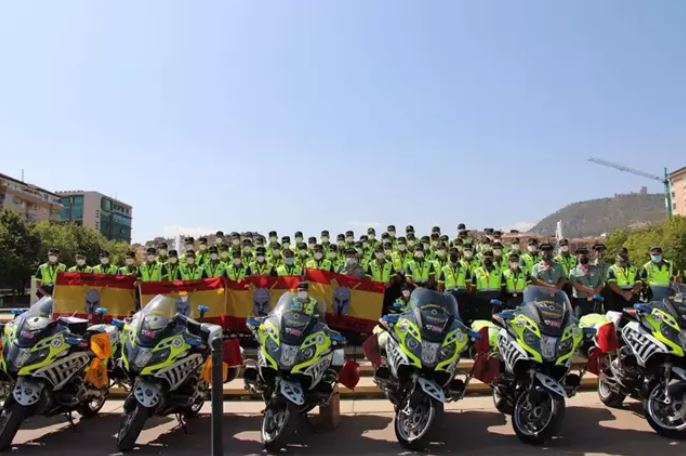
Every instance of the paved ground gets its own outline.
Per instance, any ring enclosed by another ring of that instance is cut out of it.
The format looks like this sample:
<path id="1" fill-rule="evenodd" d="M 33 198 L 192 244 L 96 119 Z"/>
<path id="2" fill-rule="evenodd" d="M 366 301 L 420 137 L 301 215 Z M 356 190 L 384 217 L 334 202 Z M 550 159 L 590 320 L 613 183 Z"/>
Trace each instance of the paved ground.
<path id="1" fill-rule="evenodd" d="M 494 410 L 489 396 L 471 397 L 448 407 L 436 442 L 429 450 L 430 454 L 488 455 L 494 454 L 513 455 L 535 454 L 657 456 L 686 454 L 686 441 L 670 441 L 654 434 L 640 414 L 638 403 L 629 401 L 623 410 L 609 410 L 599 403 L 595 393 L 582 393 L 569 401 L 562 436 L 546 447 L 532 447 L 521 444 L 513 434 L 508 419 Z M 288 453 L 313 455 L 336 454 L 398 455 L 407 453 L 396 443 L 393 431 L 393 415 L 387 402 L 380 400 L 344 400 L 341 405 L 343 415 L 338 430 L 327 433 L 315 433 L 309 430 L 303 431 L 289 448 Z M 118 425 L 121 401 L 108 403 L 104 414 L 94 419 L 78 422 L 76 431 L 70 430 L 62 418 L 45 419 L 35 418 L 26 423 L 15 439 L 14 455 L 99 455 L 116 454 L 113 436 Z M 209 454 L 210 422 L 206 414 L 189 424 L 188 434 L 184 434 L 172 418 L 153 418 L 139 440 L 140 446 L 132 453 L 136 455 L 166 455 Z M 261 403 L 252 402 L 225 402 L 224 433 L 225 454 L 237 455 L 260 454 L 259 432 Z"/>

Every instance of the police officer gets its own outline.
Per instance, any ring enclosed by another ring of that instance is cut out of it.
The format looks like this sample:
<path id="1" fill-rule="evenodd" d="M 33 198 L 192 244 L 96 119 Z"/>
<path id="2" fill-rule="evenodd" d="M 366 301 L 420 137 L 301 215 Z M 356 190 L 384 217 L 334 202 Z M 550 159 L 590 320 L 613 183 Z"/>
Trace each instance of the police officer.
<path id="1" fill-rule="evenodd" d="M 99 259 L 100 263 L 92 268 L 92 272 L 95 273 L 112 275 L 116 275 L 118 271 L 118 268 L 110 262 L 110 255 L 108 251 L 102 250 L 99 255 Z"/>
<path id="2" fill-rule="evenodd" d="M 253 259 L 253 242 L 252 237 L 247 237 L 247 236 L 243 239 L 242 244 L 241 256 L 243 263 L 247 266 Z"/>
<path id="3" fill-rule="evenodd" d="M 309 254 L 307 246 L 304 242 L 300 242 L 296 244 L 296 253 L 297 251 L 296 260 L 296 264 L 303 269 L 305 268 L 308 260 Z"/>
<path id="4" fill-rule="evenodd" d="M 76 265 L 69 268 L 68 271 L 69 272 L 90 273 L 93 269 L 86 264 L 86 254 L 83 250 L 78 250 L 75 255 Z"/>
<path id="5" fill-rule="evenodd" d="M 519 253 L 513 252 L 508 255 L 508 262 L 507 267 L 503 269 L 502 276 L 502 281 L 505 307 L 513 309 L 522 304 L 522 294 L 524 290 L 529 284 L 531 280 L 530 273 L 521 268 Z"/>
<path id="6" fill-rule="evenodd" d="M 502 272 L 495 265 L 492 251 L 482 251 L 482 264 L 474 271 L 473 278 L 476 294 L 475 305 L 468 314 L 474 319 L 490 319 L 492 312 L 492 306 L 490 303 L 491 299 L 496 299 L 501 297 L 503 282 L 502 284 L 503 277 Z"/>
<path id="7" fill-rule="evenodd" d="M 493 254 L 494 264 L 501 272 L 505 271 L 508 267 L 508 259 L 504 257 L 504 247 L 500 241 L 494 241 L 492 245 L 493 247 Z"/>
<path id="8" fill-rule="evenodd" d="M 35 273 L 38 297 L 46 296 L 50 296 L 53 291 L 56 278 L 58 273 L 62 272 L 66 272 L 66 265 L 59 262 L 59 249 L 55 248 L 50 248 L 48 251 L 48 261 L 40 265 Z"/>
<path id="9" fill-rule="evenodd" d="M 369 262 L 367 269 L 367 275 L 371 280 L 382 283 L 386 286 L 389 286 L 393 277 L 395 276 L 395 272 L 392 261 L 388 260 L 386 258 L 383 246 L 377 245 L 374 250 L 374 259 Z"/>
<path id="10" fill-rule="evenodd" d="M 215 234 L 214 244 L 218 249 L 224 242 L 224 235 L 223 231 L 217 231 Z"/>
<path id="11" fill-rule="evenodd" d="M 543 243 L 539 246 L 541 253 L 541 260 L 535 264 L 531 272 L 532 280 L 532 284 L 551 288 L 560 289 L 564 286 L 567 281 L 562 265 L 554 261 L 553 251 L 554 249 L 551 243 Z"/>
<path id="12" fill-rule="evenodd" d="M 253 276 L 275 276 L 276 272 L 273 266 L 268 261 L 266 257 L 266 251 L 264 247 L 258 247 L 256 250 L 256 254 L 255 259 L 250 265 L 250 271 Z"/>
<path id="13" fill-rule="evenodd" d="M 304 242 L 304 237 L 302 232 L 300 231 L 296 231 L 294 235 L 294 243 L 297 245 Z"/>
<path id="14" fill-rule="evenodd" d="M 330 235 L 328 230 L 322 230 L 320 234 L 320 242 L 324 250 L 324 251 L 328 251 L 329 247 L 331 244 Z"/>
<path id="15" fill-rule="evenodd" d="M 481 265 L 479 259 L 475 258 L 474 249 L 472 245 L 468 244 L 463 247 L 462 259 L 461 260 L 464 267 L 469 269 L 473 276 L 475 272 Z"/>
<path id="16" fill-rule="evenodd" d="M 231 263 L 225 265 L 225 273 L 227 277 L 231 280 L 236 281 L 242 280 L 251 275 L 251 271 L 249 266 L 244 260 L 240 251 L 234 251 L 232 255 L 232 259 Z"/>
<path id="17" fill-rule="evenodd" d="M 315 237 L 309 237 L 307 246 L 308 252 L 308 259 L 314 258 L 313 257 L 314 249 L 317 244 L 317 238 Z"/>
<path id="18" fill-rule="evenodd" d="M 275 246 L 279 245 L 278 240 L 278 235 L 276 231 L 270 231 L 268 235 L 268 238 L 269 242 L 267 246 L 267 249 L 268 257 L 271 257 L 271 251 Z"/>
<path id="19" fill-rule="evenodd" d="M 302 267 L 299 266 L 296 262 L 293 251 L 289 249 L 284 249 L 283 254 L 283 264 L 279 265 L 276 269 L 278 276 L 302 276 L 304 272 Z"/>
<path id="20" fill-rule="evenodd" d="M 387 234 L 388 232 L 389 238 L 392 244 L 395 244 L 396 240 L 396 229 L 395 225 L 388 225 L 386 229 Z"/>
<path id="21" fill-rule="evenodd" d="M 155 247 L 151 247 L 146 250 L 146 260 L 138 267 L 137 274 L 138 280 L 142 282 L 155 282 L 163 280 L 163 265 L 157 262 L 156 251 Z"/>
<path id="22" fill-rule="evenodd" d="M 415 233 L 415 230 L 413 226 L 411 225 L 407 225 L 405 229 L 405 234 L 408 239 L 410 234 L 414 237 Z"/>
<path id="23" fill-rule="evenodd" d="M 230 235 L 230 243 L 229 256 L 232 257 L 232 256 L 235 251 L 240 251 L 241 249 L 241 238 L 239 233 L 234 231 Z"/>
<path id="24" fill-rule="evenodd" d="M 507 254 L 512 253 L 517 253 L 517 254 L 521 262 L 521 252 L 520 239 L 519 237 L 515 237 L 510 240 L 509 248 L 507 252 Z"/>
<path id="25" fill-rule="evenodd" d="M 352 230 L 348 230 L 345 234 L 345 247 L 348 248 L 354 248 L 355 238 L 354 233 Z"/>
<path id="26" fill-rule="evenodd" d="M 346 261 L 339 269 L 338 273 L 352 276 L 359 278 L 364 278 L 366 274 L 365 270 L 359 265 L 358 253 L 354 246 L 350 248 L 346 249 L 345 254 Z"/>
<path id="27" fill-rule="evenodd" d="M 597 266 L 592 264 L 588 255 L 590 250 L 585 247 L 581 247 L 576 250 L 578 261 L 569 274 L 569 278 L 572 288 L 572 302 L 576 314 L 578 318 L 591 313 L 601 313 L 602 309 L 595 309 L 594 297 L 600 293 L 604 288 L 605 282 Z"/>
<path id="28" fill-rule="evenodd" d="M 169 256 L 168 261 L 162 267 L 162 280 L 168 281 L 181 280 L 180 265 L 179 263 L 178 252 L 173 249 L 168 252 Z"/>
<path id="29" fill-rule="evenodd" d="M 211 278 L 222 277 L 226 275 L 225 263 L 220 260 L 218 250 L 216 246 L 211 246 L 208 250 L 209 254 L 209 258 L 202 267 L 203 269 L 203 278 Z"/>
<path id="30" fill-rule="evenodd" d="M 664 259 L 663 254 L 663 249 L 659 246 L 653 246 L 650 250 L 650 261 L 644 264 L 640 271 L 640 277 L 644 285 L 649 287 L 652 299 L 662 299 L 671 296 L 671 288 L 674 283 L 678 283 L 678 271 L 673 266 L 672 262 Z"/>
<path id="31" fill-rule="evenodd" d="M 608 248 L 602 243 L 595 243 L 589 253 L 589 258 L 591 259 L 591 263 L 597 266 L 600 272 L 602 277 L 606 280 L 608 276 L 608 272 L 610 267 L 610 263 L 603 257 Z"/>
<path id="32" fill-rule="evenodd" d="M 435 252 L 431 245 L 431 242 L 429 236 L 422 236 L 420 239 L 420 244 L 423 248 L 426 261 L 433 262 L 435 258 Z"/>
<path id="33" fill-rule="evenodd" d="M 369 227 L 367 231 L 368 244 L 368 248 L 370 252 L 374 252 L 376 248 L 379 244 L 379 240 L 376 239 L 376 232 L 374 228 L 373 227 Z"/>
<path id="34" fill-rule="evenodd" d="M 357 263 L 365 272 L 369 262 L 369 258 L 366 250 L 362 241 L 358 241 L 354 243 L 354 247 L 357 253 L 357 259 L 358 261 Z"/>
<path id="35" fill-rule="evenodd" d="M 559 252 L 557 256 L 553 259 L 560 264 L 561 264 L 566 275 L 569 276 L 572 269 L 576 266 L 577 262 L 577 258 L 570 253 L 570 248 L 568 239 L 561 239 L 559 242 Z"/>
<path id="36" fill-rule="evenodd" d="M 414 248 L 413 255 L 413 260 L 408 263 L 405 271 L 405 275 L 408 282 L 415 286 L 431 288 L 435 287 L 435 271 L 432 263 L 425 258 L 425 253 L 423 245 L 419 244 Z"/>
<path id="37" fill-rule="evenodd" d="M 190 250 L 186 252 L 185 259 L 184 263 L 180 265 L 179 269 L 179 273 L 182 280 L 186 281 L 191 280 L 198 280 L 202 278 L 203 272 L 203 268 L 197 263 L 196 258 L 196 254 L 194 250 Z"/>
<path id="38" fill-rule="evenodd" d="M 281 243 L 282 255 L 284 255 L 286 249 L 290 250 L 291 248 L 291 240 L 290 236 L 283 236 L 281 239 Z"/>
<path id="39" fill-rule="evenodd" d="M 435 257 L 433 261 L 434 265 L 434 269 L 438 275 L 448 263 L 448 249 L 447 244 L 440 242 L 436 245 L 435 252 Z"/>
<path id="40" fill-rule="evenodd" d="M 323 320 L 324 316 L 317 300 L 313 297 L 309 295 L 309 284 L 306 282 L 300 282 L 296 287 L 296 293 L 295 300 L 302 305 L 302 311 L 307 314 L 317 319 Z"/>
<path id="41" fill-rule="evenodd" d="M 209 259 L 208 247 L 209 248 L 207 237 L 200 237 L 198 240 L 198 247 L 199 251 L 196 254 L 196 263 L 202 267 Z"/>
<path id="42" fill-rule="evenodd" d="M 182 260 L 185 261 L 186 253 L 194 249 L 195 239 L 192 237 L 188 237 L 184 238 L 184 252 L 182 256 Z"/>
<path id="43" fill-rule="evenodd" d="M 404 272 L 406 270 L 407 266 L 412 259 L 412 255 L 408 248 L 406 238 L 401 236 L 397 240 L 397 244 L 396 249 L 398 249 L 394 252 L 393 261 L 395 270 Z"/>
<path id="44" fill-rule="evenodd" d="M 345 235 L 343 234 L 338 234 L 336 239 L 336 243 L 339 253 L 343 254 L 345 249 L 346 242 L 345 241 Z"/>
<path id="45" fill-rule="evenodd" d="M 401 286 L 401 295 L 397 298 L 389 309 L 390 313 L 395 314 L 404 313 L 407 309 L 410 299 L 413 288 L 409 283 L 405 282 Z"/>
<path id="46" fill-rule="evenodd" d="M 283 264 L 283 253 L 280 244 L 277 244 L 271 251 L 271 256 L 268 256 L 268 260 L 273 267 L 276 268 L 279 266 Z"/>
<path id="47" fill-rule="evenodd" d="M 133 251 L 128 251 L 125 256 L 125 265 L 119 268 L 118 273 L 120 275 L 126 275 L 136 277 L 138 276 L 138 267 L 136 264 L 136 253 Z"/>
<path id="48" fill-rule="evenodd" d="M 539 247 L 538 242 L 535 238 L 531 238 L 528 240 L 527 251 L 525 254 L 521 256 L 522 265 L 523 269 L 529 272 L 533 272 L 534 265 L 540 262 Z"/>
<path id="49" fill-rule="evenodd" d="M 306 261 L 306 268 L 321 270 L 328 272 L 331 272 L 333 267 L 332 263 L 329 259 L 324 257 L 324 249 L 322 245 L 318 244 L 313 247 L 313 258 Z"/>
<path id="50" fill-rule="evenodd" d="M 610 292 L 607 297 L 609 298 L 605 303 L 605 311 L 620 311 L 624 308 L 632 305 L 637 302 L 642 288 L 642 284 L 639 277 L 638 269 L 630 260 L 628 249 L 622 248 L 617 252 L 615 263 L 609 267 L 607 277 L 607 282 Z"/>
<path id="51" fill-rule="evenodd" d="M 439 270 L 438 281 L 438 289 L 442 291 L 447 291 L 453 293 L 456 291 L 464 292 L 472 288 L 472 271 L 460 261 L 460 254 L 456 247 L 451 247 L 449 253 L 448 262 Z"/>
<path id="52" fill-rule="evenodd" d="M 169 256 L 168 255 L 168 245 L 166 242 L 162 242 L 158 244 L 157 249 L 157 262 L 161 264 L 165 264 L 168 260 Z"/>

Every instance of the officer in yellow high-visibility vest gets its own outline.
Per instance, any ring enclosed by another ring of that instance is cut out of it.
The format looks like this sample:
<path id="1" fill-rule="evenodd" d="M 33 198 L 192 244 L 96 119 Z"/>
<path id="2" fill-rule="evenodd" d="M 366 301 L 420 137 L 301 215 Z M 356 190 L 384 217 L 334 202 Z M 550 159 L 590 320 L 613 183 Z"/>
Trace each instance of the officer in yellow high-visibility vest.
<path id="1" fill-rule="evenodd" d="M 249 266 L 245 264 L 242 257 L 242 253 L 238 250 L 235 250 L 232 255 L 232 262 L 226 265 L 226 276 L 231 280 L 235 281 L 242 280 L 251 275 L 251 271 Z"/>
<path id="2" fill-rule="evenodd" d="M 504 303 L 506 307 L 512 309 L 522 304 L 522 297 L 524 289 L 528 286 L 531 280 L 530 273 L 521 268 L 519 253 L 513 252 L 508 255 L 508 267 L 502 271 L 502 283 L 504 294 Z"/>
<path id="3" fill-rule="evenodd" d="M 561 239 L 558 244 L 558 253 L 553 259 L 562 266 L 566 276 L 570 276 L 569 275 L 572 269 L 576 266 L 577 262 L 576 256 L 572 255 L 570 252 L 569 240 L 565 239 Z"/>
<path id="4" fill-rule="evenodd" d="M 410 261 L 412 261 L 412 256 L 408 249 L 407 241 L 405 237 L 402 236 L 397 239 L 396 248 L 392 260 L 394 264 L 394 268 L 398 271 L 405 271 Z"/>
<path id="5" fill-rule="evenodd" d="M 38 297 L 48 296 L 52 295 L 58 272 L 66 272 L 66 265 L 59 262 L 59 256 L 60 250 L 56 248 L 50 248 L 48 251 L 48 261 L 40 265 L 34 275 L 36 279 Z"/>
<path id="6" fill-rule="evenodd" d="M 455 290 L 464 291 L 471 289 L 472 285 L 472 271 L 460 261 L 460 255 L 457 247 L 452 247 L 449 251 L 448 263 L 439 271 L 438 278 L 438 289 L 442 291 L 447 291 L 451 292 Z"/>
<path id="7" fill-rule="evenodd" d="M 203 278 L 211 278 L 224 277 L 226 274 L 225 264 L 219 257 L 218 250 L 216 246 L 211 246 L 208 250 L 209 256 L 207 260 L 202 267 L 203 269 Z"/>
<path id="8" fill-rule="evenodd" d="M 181 280 L 180 265 L 179 263 L 178 252 L 173 249 L 168 252 L 169 256 L 168 260 L 162 267 L 162 280 L 168 281 Z"/>
<path id="9" fill-rule="evenodd" d="M 316 244 L 313 248 L 313 258 L 306 261 L 306 268 L 320 270 L 328 272 L 331 272 L 333 267 L 332 261 L 324 257 L 324 247 L 320 244 Z"/>
<path id="10" fill-rule="evenodd" d="M 151 247 L 146 250 L 146 261 L 141 264 L 138 269 L 138 280 L 142 282 L 155 282 L 163 280 L 163 265 L 157 262 L 156 253 L 156 248 Z M 191 252 L 193 251 L 191 249 L 187 254 Z"/>
<path id="11" fill-rule="evenodd" d="M 86 264 L 86 253 L 80 249 L 75 255 L 76 265 L 69 268 L 67 272 L 91 273 L 92 268 Z"/>
<path id="12" fill-rule="evenodd" d="M 251 275 L 256 276 L 276 276 L 276 271 L 272 264 L 267 260 L 266 253 L 266 249 L 263 247 L 257 247 L 256 250 L 256 254 L 255 259 L 250 265 Z"/>
<path id="13" fill-rule="evenodd" d="M 396 273 L 392 261 L 386 258 L 383 246 L 379 244 L 374 249 L 374 258 L 368 263 L 367 270 L 367 275 L 371 280 L 382 283 L 386 286 L 389 286 Z"/>
<path id="14" fill-rule="evenodd" d="M 481 251 L 482 261 L 482 265 L 474 271 L 473 279 L 476 292 L 476 298 L 473 309 L 469 309 L 469 313 L 472 319 L 490 319 L 492 314 L 492 306 L 490 303 L 491 299 L 497 299 L 501 297 L 502 291 L 502 281 L 503 279 L 502 272 L 495 266 L 492 251 L 488 250 Z"/>
<path id="15" fill-rule="evenodd" d="M 651 297 L 654 299 L 662 299 L 671 295 L 671 288 L 673 284 L 679 282 L 678 270 L 675 269 L 671 261 L 665 260 L 663 256 L 663 249 L 659 246 L 653 246 L 650 250 L 650 261 L 644 264 L 640 271 L 640 278 L 645 286 L 650 287 Z"/>
<path id="16" fill-rule="evenodd" d="M 100 264 L 97 265 L 92 268 L 92 272 L 102 274 L 115 275 L 118 273 L 118 269 L 115 265 L 111 264 L 109 251 L 102 250 L 99 255 Z"/>
<path id="17" fill-rule="evenodd" d="M 196 258 L 196 254 L 194 250 L 188 250 L 185 255 L 185 261 L 181 264 L 179 268 L 179 272 L 181 279 L 185 281 L 201 279 L 203 274 L 203 269 L 201 265 L 197 264 Z"/>
<path id="18" fill-rule="evenodd" d="M 136 263 L 136 253 L 133 251 L 128 251 L 125 256 L 125 265 L 119 268 L 118 273 L 120 275 L 126 275 L 130 276 L 137 277 L 138 273 L 138 267 Z"/>
<path id="19" fill-rule="evenodd" d="M 415 246 L 413 254 L 413 260 L 409 262 L 406 268 L 405 273 L 408 282 L 415 286 L 431 288 L 435 287 L 435 272 L 433 263 L 429 261 L 425 258 L 425 252 L 422 243 Z"/>
<path id="20" fill-rule="evenodd" d="M 297 265 L 296 262 L 293 251 L 289 249 L 284 249 L 283 254 L 283 264 L 277 266 L 276 270 L 278 276 L 302 276 L 304 272 L 303 268 Z"/>

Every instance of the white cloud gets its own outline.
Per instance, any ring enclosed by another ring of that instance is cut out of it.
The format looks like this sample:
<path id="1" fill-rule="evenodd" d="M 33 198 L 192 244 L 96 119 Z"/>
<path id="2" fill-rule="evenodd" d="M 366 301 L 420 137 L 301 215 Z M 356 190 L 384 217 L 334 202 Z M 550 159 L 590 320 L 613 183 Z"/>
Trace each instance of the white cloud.
<path id="1" fill-rule="evenodd" d="M 535 227 L 535 223 L 526 221 L 519 221 L 514 223 L 508 228 L 518 230 L 521 232 L 526 232 L 530 230 L 534 225 Z"/>
<path id="2" fill-rule="evenodd" d="M 170 225 L 163 227 L 163 236 L 168 238 L 172 238 L 178 235 L 181 235 L 197 237 L 216 233 L 217 229 L 213 228 L 193 226 Z"/>

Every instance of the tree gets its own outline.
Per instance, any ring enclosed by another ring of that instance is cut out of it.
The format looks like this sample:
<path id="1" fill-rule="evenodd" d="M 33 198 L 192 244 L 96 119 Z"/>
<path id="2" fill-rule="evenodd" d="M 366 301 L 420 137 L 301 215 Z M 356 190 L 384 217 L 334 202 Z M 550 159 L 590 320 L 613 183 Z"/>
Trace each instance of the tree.
<path id="1" fill-rule="evenodd" d="M 37 268 L 40 248 L 40 240 L 31 230 L 31 226 L 16 213 L 8 210 L 2 210 L 0 214 L 0 285 L 11 288 L 22 293 L 29 278 Z"/>

